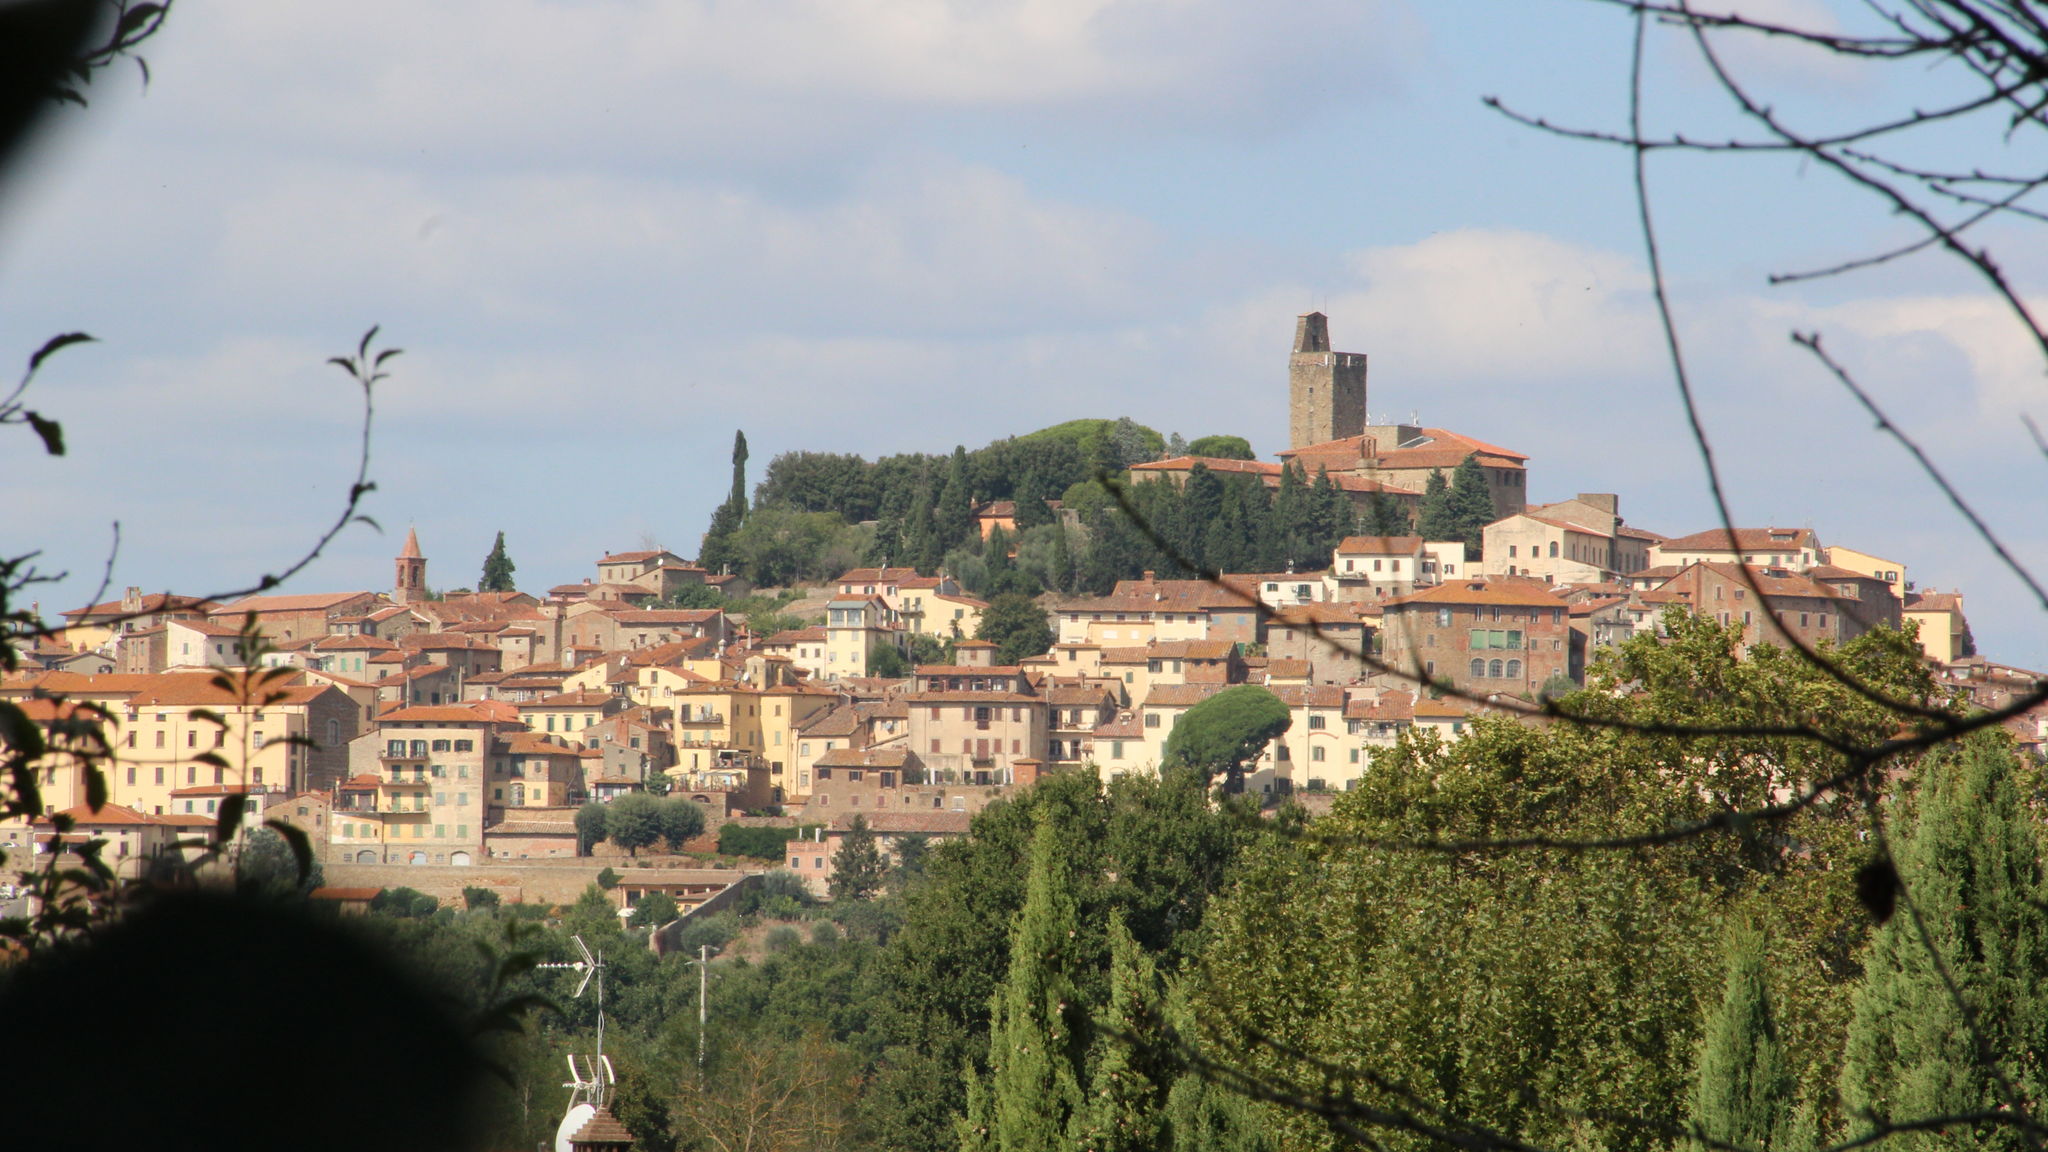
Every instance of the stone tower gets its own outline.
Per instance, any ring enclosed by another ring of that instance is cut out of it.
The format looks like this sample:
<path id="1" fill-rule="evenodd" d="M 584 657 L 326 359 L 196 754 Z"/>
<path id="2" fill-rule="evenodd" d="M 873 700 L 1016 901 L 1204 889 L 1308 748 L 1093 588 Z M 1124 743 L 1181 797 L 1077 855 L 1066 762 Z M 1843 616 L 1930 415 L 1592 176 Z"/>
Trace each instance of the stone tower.
<path id="1" fill-rule="evenodd" d="M 1362 434 L 1367 422 L 1367 355 L 1331 351 L 1326 315 L 1317 311 L 1299 317 L 1289 364 L 1290 392 L 1290 445 L 1293 449 Z"/>
<path id="2" fill-rule="evenodd" d="M 426 590 L 425 575 L 427 562 L 420 549 L 415 529 L 409 529 L 407 539 L 401 552 L 395 559 L 394 588 L 390 597 L 394 602 L 402 605 L 425 599 Z"/>

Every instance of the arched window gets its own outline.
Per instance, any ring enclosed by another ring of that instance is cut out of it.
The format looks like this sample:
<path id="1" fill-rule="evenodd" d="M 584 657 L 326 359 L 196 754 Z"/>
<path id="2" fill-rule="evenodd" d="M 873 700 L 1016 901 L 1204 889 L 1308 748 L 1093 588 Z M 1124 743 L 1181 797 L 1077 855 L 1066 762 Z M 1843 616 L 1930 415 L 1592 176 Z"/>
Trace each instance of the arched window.
<path id="1" fill-rule="evenodd" d="M 1490 663 L 1490 676 L 1493 678 L 1499 678 L 1503 676 L 1503 661 L 1496 659 Z"/>
<path id="2" fill-rule="evenodd" d="M 1519 679 L 1522 675 L 1522 662 L 1517 659 L 1512 659 L 1507 662 L 1507 677 L 1511 679 Z"/>
<path id="3" fill-rule="evenodd" d="M 1480 678 L 1486 676 L 1486 662 L 1482 659 L 1476 658 L 1471 661 L 1470 675 L 1474 678 Z"/>
<path id="4" fill-rule="evenodd" d="M 1559 544 L 1555 541 L 1549 542 L 1549 556 L 1556 559 L 1559 555 Z"/>

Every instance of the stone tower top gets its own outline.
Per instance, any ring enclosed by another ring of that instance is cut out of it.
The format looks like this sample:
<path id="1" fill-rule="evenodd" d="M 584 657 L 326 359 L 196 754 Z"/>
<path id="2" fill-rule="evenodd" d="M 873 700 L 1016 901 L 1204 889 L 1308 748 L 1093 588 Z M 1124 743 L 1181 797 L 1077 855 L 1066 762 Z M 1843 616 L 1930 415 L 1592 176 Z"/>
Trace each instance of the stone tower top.
<path id="1" fill-rule="evenodd" d="M 1322 312 L 1311 312 L 1298 317 L 1293 349 L 1294 353 L 1330 352 L 1327 318 Z"/>
<path id="2" fill-rule="evenodd" d="M 1318 311 L 1299 316 L 1293 346 L 1289 358 L 1290 402 L 1290 447 L 1296 449 L 1362 434 L 1366 425 L 1367 359 L 1366 355 L 1331 351 L 1327 317 Z"/>
<path id="3" fill-rule="evenodd" d="M 409 530 L 405 545 L 395 560 L 394 587 L 390 598 L 396 603 L 407 604 L 425 599 L 426 589 L 425 575 L 427 561 L 420 549 L 415 530 Z"/>

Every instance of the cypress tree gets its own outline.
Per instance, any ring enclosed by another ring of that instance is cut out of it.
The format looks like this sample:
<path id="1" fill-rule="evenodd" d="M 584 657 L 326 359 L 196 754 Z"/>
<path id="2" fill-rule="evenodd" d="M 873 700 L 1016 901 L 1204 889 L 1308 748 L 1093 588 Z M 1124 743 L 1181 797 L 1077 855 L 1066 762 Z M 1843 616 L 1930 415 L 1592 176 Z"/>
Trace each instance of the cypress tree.
<path id="1" fill-rule="evenodd" d="M 2000 1109 L 2007 1105 L 1992 1068 L 2008 1079 L 2026 1108 L 2048 1097 L 2041 1054 L 2048 1053 L 2048 930 L 2039 836 L 2022 801 L 2021 778 L 2034 795 L 2039 776 L 2022 765 L 2000 733 L 1982 733 L 1929 759 L 1896 851 L 1896 865 L 1917 918 L 1903 908 L 1875 931 L 1865 959 L 1863 979 L 1853 998 L 1841 1086 L 1846 1115 L 1899 1121 Z M 1890 1137 L 1910 1150 L 1987 1149 L 2011 1152 L 2034 1146 L 2026 1133 L 2011 1125 L 1976 1124 Z M 1951 996 L 1918 925 L 1961 994 Z"/>
<path id="2" fill-rule="evenodd" d="M 876 836 L 869 828 L 863 816 L 856 814 L 834 859 L 834 873 L 829 883 L 829 893 L 835 903 L 869 899 L 881 890 L 887 871 L 887 863 L 880 851 Z"/>
<path id="3" fill-rule="evenodd" d="M 936 552 L 940 554 L 968 543 L 973 533 L 973 507 L 967 470 L 967 460 L 964 447 L 956 446 L 932 513 Z"/>
<path id="4" fill-rule="evenodd" d="M 1770 1003 L 1763 942 L 1752 929 L 1738 927 L 1729 951 L 1724 997 L 1705 1021 L 1689 1115 L 1697 1131 L 1707 1139 L 1765 1152 L 1785 1148 L 1786 1127 L 1792 1109 L 1794 1084 Z"/>
<path id="5" fill-rule="evenodd" d="M 514 592 L 513 574 L 516 566 L 507 553 L 503 530 L 497 533 L 494 545 L 484 562 L 478 588 L 479 592 Z"/>
<path id="6" fill-rule="evenodd" d="M 1444 542 L 1463 539 L 1451 505 L 1448 479 L 1441 470 L 1436 470 L 1426 481 L 1418 519 L 1418 532 L 1428 542 Z"/>
<path id="7" fill-rule="evenodd" d="M 716 509 L 710 526 L 702 539 L 698 564 L 716 573 L 727 569 L 737 558 L 731 547 L 730 537 L 739 530 L 747 511 L 745 472 L 748 450 L 743 431 L 736 431 L 732 454 L 733 480 L 727 500 Z"/>
<path id="8" fill-rule="evenodd" d="M 1454 472 L 1450 483 L 1449 502 L 1457 534 L 1444 539 L 1462 540 L 1466 543 L 1469 560 L 1480 559 L 1484 528 L 1496 519 L 1496 510 L 1484 470 L 1479 466 L 1475 453 L 1467 455 Z"/>
<path id="9" fill-rule="evenodd" d="M 1064 594 L 1073 592 L 1075 576 L 1075 564 L 1071 553 L 1067 527 L 1064 519 L 1056 518 L 1052 521 L 1054 550 L 1052 561 L 1053 591 Z"/>
<path id="10" fill-rule="evenodd" d="M 1350 500 L 1329 476 L 1326 469 L 1320 469 L 1310 492 L 1311 521 L 1312 529 L 1310 542 L 1312 554 L 1301 561 L 1305 570 L 1324 568 L 1330 564 L 1335 549 L 1355 525 L 1355 518 Z"/>
<path id="11" fill-rule="evenodd" d="M 1313 529 L 1313 514 L 1307 485 L 1299 468 L 1289 463 L 1283 470 L 1272 506 L 1272 516 L 1277 556 L 1280 565 L 1298 564 L 1308 552 Z"/>
<path id="12" fill-rule="evenodd" d="M 1159 984 L 1153 960 L 1141 950 L 1120 915 L 1112 922 L 1109 999 L 1096 1017 L 1096 1037 L 1088 1068 L 1090 1090 L 1087 1115 L 1079 1144 L 1093 1152 L 1153 1152 L 1163 1146 L 1165 1095 L 1173 1080 L 1171 1068 L 1160 1065 L 1139 1038 L 1154 1033 L 1160 1020 Z"/>
<path id="13" fill-rule="evenodd" d="M 1070 870 L 1075 854 L 1063 843 L 1054 810 L 1041 808 L 1031 843 L 1026 894 L 1013 931 L 1009 969 L 992 1002 L 990 1112 L 994 1148 L 1002 1152 L 1047 1152 L 1064 1146 L 1085 1122 L 1082 1075 L 1087 1047 L 1084 1034 L 1086 1015 L 1073 980 L 1080 961 L 1078 900 Z"/>

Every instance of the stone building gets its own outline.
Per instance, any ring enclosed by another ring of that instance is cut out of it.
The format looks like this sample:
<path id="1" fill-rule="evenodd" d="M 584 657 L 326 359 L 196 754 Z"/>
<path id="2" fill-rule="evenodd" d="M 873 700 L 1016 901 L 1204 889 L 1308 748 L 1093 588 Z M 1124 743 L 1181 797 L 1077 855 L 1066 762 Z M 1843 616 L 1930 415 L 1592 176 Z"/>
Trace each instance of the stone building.
<path id="1" fill-rule="evenodd" d="M 1358 435 L 1367 424 L 1367 356 L 1362 354 L 1331 351 L 1327 317 L 1318 311 L 1299 316 L 1289 363 L 1290 399 L 1290 446 L 1296 449 Z"/>

